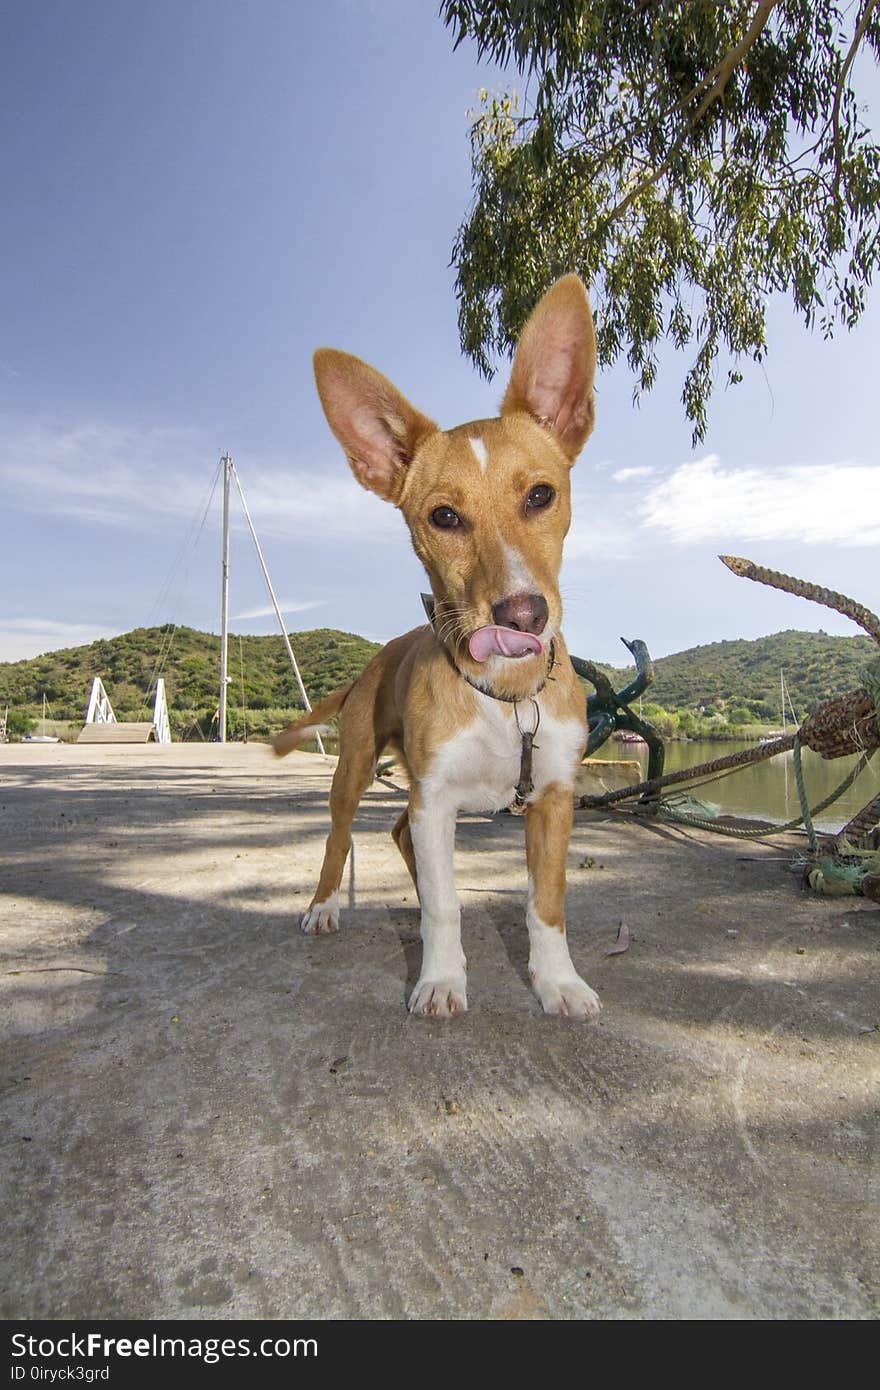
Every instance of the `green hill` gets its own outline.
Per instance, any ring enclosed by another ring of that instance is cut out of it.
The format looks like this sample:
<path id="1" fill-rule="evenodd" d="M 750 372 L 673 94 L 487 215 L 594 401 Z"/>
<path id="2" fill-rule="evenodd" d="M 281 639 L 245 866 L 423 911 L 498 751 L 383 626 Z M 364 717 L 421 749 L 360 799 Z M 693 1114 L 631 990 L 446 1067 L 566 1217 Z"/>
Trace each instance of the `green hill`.
<path id="1" fill-rule="evenodd" d="M 15 663 L 0 663 L 0 705 L 38 715 L 43 693 L 49 702 L 53 719 L 82 720 L 93 677 L 100 675 L 119 719 L 148 718 L 156 675 L 164 675 L 175 736 L 180 736 L 186 724 L 210 714 L 217 705 L 220 661 L 220 637 L 175 625 L 142 629 L 80 647 L 60 650 Z M 259 711 L 293 711 L 302 705 L 282 636 L 230 636 L 228 665 L 230 711 L 241 709 L 242 687 L 252 730 L 262 722 L 253 717 Z M 306 688 L 313 702 L 356 677 L 380 647 L 374 642 L 335 630 L 322 629 L 290 634 Z"/>
<path id="2" fill-rule="evenodd" d="M 55 720 L 82 720 L 93 676 L 101 676 L 119 719 L 147 718 L 156 674 L 165 676 L 175 738 L 198 726 L 205 732 L 218 699 L 220 637 L 184 627 L 165 625 L 131 632 L 85 646 L 52 652 L 29 660 L 0 664 L 0 707 L 37 717 L 45 693 Z M 755 640 L 726 641 L 700 646 L 655 661 L 656 679 L 647 698 L 667 710 L 739 706 L 756 720 L 779 721 L 779 677 L 781 668 L 797 714 L 801 717 L 827 699 L 859 685 L 859 673 L 877 650 L 868 637 L 836 637 L 823 633 L 788 631 Z M 241 728 L 243 703 L 251 736 L 278 729 L 300 706 L 299 695 L 281 636 L 231 636 L 229 654 L 231 736 Z M 290 634 L 307 690 L 314 701 L 356 677 L 380 647 L 358 636 L 327 628 Z M 618 688 L 633 676 L 631 669 L 609 671 Z"/>
<path id="3" fill-rule="evenodd" d="M 874 642 L 866 636 L 840 637 L 821 632 L 791 630 L 752 640 L 730 640 L 698 646 L 655 661 L 656 677 L 648 698 L 666 709 L 691 709 L 731 703 L 746 708 L 756 719 L 774 721 L 780 719 L 780 671 L 784 672 L 785 683 L 798 716 L 802 718 L 826 700 L 860 685 L 859 672 L 878 654 Z M 622 684 L 634 676 L 634 668 L 613 671 L 613 679 Z"/>

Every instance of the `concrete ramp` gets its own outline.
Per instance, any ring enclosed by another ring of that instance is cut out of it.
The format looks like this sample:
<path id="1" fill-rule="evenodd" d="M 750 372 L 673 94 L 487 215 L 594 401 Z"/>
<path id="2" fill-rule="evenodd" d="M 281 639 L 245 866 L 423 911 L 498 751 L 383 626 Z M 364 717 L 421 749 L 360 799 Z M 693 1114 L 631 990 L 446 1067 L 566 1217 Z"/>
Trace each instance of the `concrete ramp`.
<path id="1" fill-rule="evenodd" d="M 121 722 L 115 721 L 107 723 L 86 723 L 77 737 L 77 743 L 98 743 L 102 744 L 139 743 L 158 741 L 156 728 L 152 721 L 136 722 Z"/>

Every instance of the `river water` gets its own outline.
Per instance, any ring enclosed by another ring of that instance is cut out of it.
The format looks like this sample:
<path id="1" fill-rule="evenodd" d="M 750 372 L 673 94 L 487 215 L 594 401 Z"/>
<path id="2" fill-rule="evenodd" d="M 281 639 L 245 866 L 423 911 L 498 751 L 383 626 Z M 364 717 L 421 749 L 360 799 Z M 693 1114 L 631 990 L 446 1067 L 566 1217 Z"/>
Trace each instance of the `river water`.
<path id="1" fill-rule="evenodd" d="M 800 808 L 792 751 L 731 773 L 694 791 L 693 795 L 721 806 L 722 813 L 785 822 L 800 815 Z M 862 772 L 853 785 L 831 806 L 814 820 L 818 828 L 837 831 L 870 800 L 880 792 L 880 757 L 879 753 Z M 827 761 L 805 749 L 802 756 L 806 789 L 810 803 L 813 807 L 833 791 L 857 762 L 855 756 Z M 737 741 L 692 742 L 669 742 L 666 746 L 665 772 L 673 772 L 726 756 L 755 745 Z M 642 745 L 617 742 L 610 738 L 597 752 L 596 757 L 611 759 L 638 758 L 646 775 L 648 750 Z M 690 784 L 683 783 L 669 791 L 690 791 Z"/>

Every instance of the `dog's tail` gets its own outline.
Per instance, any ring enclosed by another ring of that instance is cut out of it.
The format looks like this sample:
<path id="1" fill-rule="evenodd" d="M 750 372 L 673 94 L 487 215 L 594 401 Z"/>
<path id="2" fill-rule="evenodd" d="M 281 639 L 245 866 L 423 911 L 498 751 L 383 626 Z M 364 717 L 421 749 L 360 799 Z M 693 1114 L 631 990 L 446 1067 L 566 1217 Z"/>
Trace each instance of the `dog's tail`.
<path id="1" fill-rule="evenodd" d="M 280 757 L 289 753 L 302 743 L 314 738 L 317 733 L 326 733 L 326 722 L 340 711 L 355 682 L 352 682 L 332 693 L 323 701 L 299 719 L 289 725 L 273 739 L 272 744 L 275 754 Z"/>

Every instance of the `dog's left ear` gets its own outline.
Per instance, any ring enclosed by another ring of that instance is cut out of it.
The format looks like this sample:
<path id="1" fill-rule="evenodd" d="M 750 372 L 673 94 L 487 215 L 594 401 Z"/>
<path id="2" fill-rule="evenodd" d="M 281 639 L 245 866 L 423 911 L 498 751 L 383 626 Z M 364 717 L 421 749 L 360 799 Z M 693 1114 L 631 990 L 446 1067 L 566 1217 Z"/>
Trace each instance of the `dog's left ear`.
<path id="1" fill-rule="evenodd" d="M 592 431 L 594 422 L 594 381 L 596 362 L 596 343 L 589 303 L 582 283 L 576 274 L 570 274 L 559 280 L 541 299 L 525 325 L 514 359 L 511 377 L 501 407 L 501 415 L 524 411 L 551 432 L 570 459 L 574 461 Z"/>

